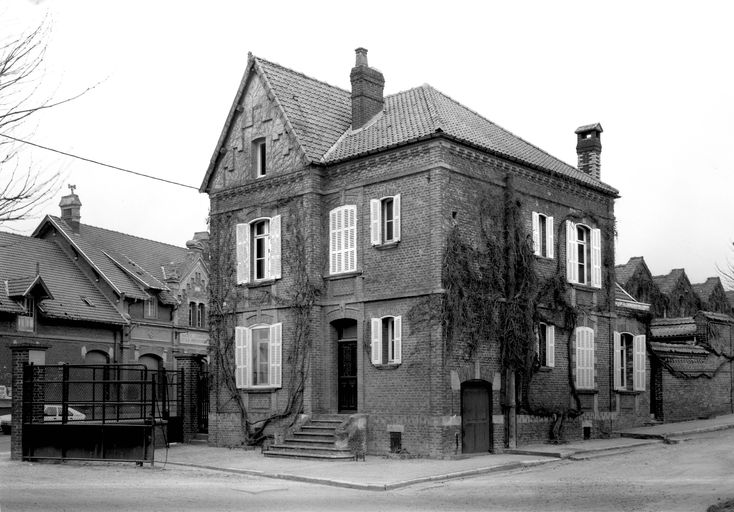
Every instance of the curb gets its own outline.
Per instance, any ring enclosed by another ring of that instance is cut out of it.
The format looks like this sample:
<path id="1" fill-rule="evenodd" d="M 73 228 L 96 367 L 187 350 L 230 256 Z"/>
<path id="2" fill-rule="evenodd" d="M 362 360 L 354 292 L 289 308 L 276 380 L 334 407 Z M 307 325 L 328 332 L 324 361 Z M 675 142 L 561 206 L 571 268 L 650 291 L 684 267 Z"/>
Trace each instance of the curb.
<path id="1" fill-rule="evenodd" d="M 456 472 L 429 476 L 385 484 L 369 484 L 347 481 L 303 476 L 285 473 L 271 473 L 255 470 L 217 467 L 204 465 L 172 462 L 166 464 L 195 468 L 276 479 L 286 480 L 344 488 L 368 491 L 388 491 L 428 482 L 458 479 L 484 474 L 508 471 L 541 465 L 557 459 L 524 462 L 514 462 L 503 465 L 478 468 Z"/>
<path id="2" fill-rule="evenodd" d="M 704 433 L 720 431 L 725 430 L 734 429 L 734 424 L 724 424 L 722 425 L 703 426 L 695 429 L 672 432 L 656 434 L 652 433 L 620 432 L 620 437 L 642 439 L 655 439 L 664 441 L 669 438 Z"/>

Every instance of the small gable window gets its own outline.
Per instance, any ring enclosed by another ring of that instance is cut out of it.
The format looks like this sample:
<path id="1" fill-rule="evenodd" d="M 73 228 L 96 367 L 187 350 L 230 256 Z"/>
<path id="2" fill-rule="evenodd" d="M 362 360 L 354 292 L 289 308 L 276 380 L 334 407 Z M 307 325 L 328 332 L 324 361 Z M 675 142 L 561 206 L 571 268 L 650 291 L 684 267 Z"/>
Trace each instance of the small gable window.
<path id="1" fill-rule="evenodd" d="M 198 305 L 197 312 L 197 327 L 205 327 L 206 320 L 205 311 L 205 306 L 202 302 Z"/>
<path id="2" fill-rule="evenodd" d="M 401 316 L 386 316 L 384 317 L 371 319 L 371 357 L 372 363 L 376 365 L 387 364 L 401 364 L 402 343 L 401 326 L 402 325 Z"/>
<path id="3" fill-rule="evenodd" d="M 401 236 L 400 222 L 401 212 L 401 196 L 400 194 L 379 199 L 372 199 L 370 202 L 370 232 L 372 246 L 391 243 L 399 241 Z"/>
<path id="4" fill-rule="evenodd" d="M 267 173 L 267 148 L 265 138 L 261 138 L 253 141 L 252 145 L 253 149 L 255 172 L 256 177 L 264 177 Z"/>
<path id="5" fill-rule="evenodd" d="M 144 307 L 144 318 L 154 319 L 158 319 L 158 302 L 155 296 L 151 296 L 149 299 L 145 300 Z"/>
<path id="6" fill-rule="evenodd" d="M 35 328 L 35 301 L 33 297 L 28 296 L 24 298 L 24 306 L 25 312 L 18 315 L 18 331 L 29 332 L 34 332 Z"/>
<path id="7" fill-rule="evenodd" d="M 553 217 L 536 212 L 532 212 L 532 227 L 534 254 L 541 257 L 550 258 L 554 258 L 554 224 Z"/>
<path id="8" fill-rule="evenodd" d="M 281 215 L 269 218 L 257 219 L 249 223 L 238 224 L 236 229 L 237 273 L 237 283 L 242 284 L 271 279 L 279 279 L 281 275 Z"/>

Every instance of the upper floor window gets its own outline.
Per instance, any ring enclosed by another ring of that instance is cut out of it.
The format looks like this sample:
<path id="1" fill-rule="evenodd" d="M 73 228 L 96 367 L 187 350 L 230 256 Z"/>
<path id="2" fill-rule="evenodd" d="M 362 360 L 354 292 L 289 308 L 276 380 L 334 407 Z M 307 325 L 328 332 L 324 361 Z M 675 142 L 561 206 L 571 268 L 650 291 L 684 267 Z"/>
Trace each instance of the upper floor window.
<path id="1" fill-rule="evenodd" d="M 189 304 L 188 315 L 188 325 L 192 327 L 195 326 L 196 318 L 196 303 L 194 302 L 190 302 Z"/>
<path id="2" fill-rule="evenodd" d="M 157 319 L 158 317 L 158 302 L 155 296 L 151 296 L 145 300 L 144 305 L 144 318 Z"/>
<path id="3" fill-rule="evenodd" d="M 575 353 L 576 365 L 575 384 L 578 389 L 595 389 L 595 361 L 594 352 L 595 348 L 594 339 L 594 330 L 588 327 L 577 327 L 575 334 Z"/>
<path id="4" fill-rule="evenodd" d="M 402 342 L 401 316 L 387 316 L 380 318 L 371 318 L 371 359 L 373 364 L 397 364 L 401 363 Z"/>
<path id="5" fill-rule="evenodd" d="M 532 226 L 534 249 L 535 255 L 548 258 L 554 258 L 554 221 L 552 217 L 536 212 L 532 212 Z"/>
<path id="6" fill-rule="evenodd" d="M 377 245 L 400 241 L 401 196 L 399 195 L 387 197 L 380 199 L 372 199 L 370 202 L 370 227 L 371 241 L 372 245 Z"/>
<path id="7" fill-rule="evenodd" d="M 329 215 L 330 251 L 330 269 L 329 274 L 335 274 L 356 271 L 357 267 L 357 249 L 356 244 L 357 230 L 356 205 L 345 205 L 331 210 Z"/>
<path id="8" fill-rule="evenodd" d="M 205 327 L 206 325 L 205 306 L 203 303 L 198 305 L 197 310 L 197 327 Z"/>
<path id="9" fill-rule="evenodd" d="M 257 219 L 249 223 L 237 224 L 236 231 L 237 271 L 237 280 L 238 284 L 270 279 L 279 279 L 281 275 L 281 216 L 277 215 L 271 218 Z"/>
<path id="10" fill-rule="evenodd" d="M 24 306 L 25 312 L 18 315 L 18 331 L 29 332 L 34 332 L 35 328 L 35 301 L 33 297 L 27 296 L 24 299 Z"/>
<path id="11" fill-rule="evenodd" d="M 265 138 L 261 138 L 253 141 L 254 164 L 255 166 L 256 177 L 264 177 L 267 173 L 267 150 Z"/>
<path id="12" fill-rule="evenodd" d="M 567 278 L 569 282 L 591 286 L 595 288 L 601 288 L 601 229 L 592 229 L 584 225 L 566 221 L 567 253 Z"/>
<path id="13" fill-rule="evenodd" d="M 270 325 L 262 325 L 250 327 L 235 327 L 235 379 L 237 388 L 281 387 L 282 355 L 282 323 Z"/>
<path id="14" fill-rule="evenodd" d="M 614 368 L 614 388 L 617 390 L 625 390 L 644 391 L 646 387 L 646 335 L 641 335 L 633 336 L 632 334 L 614 332 L 614 356 L 613 360 Z"/>
<path id="15" fill-rule="evenodd" d="M 555 327 L 549 324 L 541 323 L 538 326 L 536 341 L 536 353 L 538 357 L 539 363 L 543 367 L 554 367 L 555 337 Z"/>

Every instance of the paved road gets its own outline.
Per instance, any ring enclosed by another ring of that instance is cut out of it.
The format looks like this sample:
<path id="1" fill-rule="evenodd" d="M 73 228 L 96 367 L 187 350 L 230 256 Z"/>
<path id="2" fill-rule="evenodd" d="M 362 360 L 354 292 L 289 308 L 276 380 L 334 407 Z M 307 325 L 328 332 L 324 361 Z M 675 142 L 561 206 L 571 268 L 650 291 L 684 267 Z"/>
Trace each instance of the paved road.
<path id="1" fill-rule="evenodd" d="M 169 466 L 152 468 L 127 465 L 17 463 L 0 456 L 0 508 L 3 512 L 41 510 L 57 511 L 140 510 L 178 511 L 337 510 L 463 510 L 517 511 L 530 510 L 557 511 L 689 511 L 704 510 L 718 500 L 734 497 L 734 430 L 698 435 L 693 439 L 674 445 L 653 445 L 621 454 L 578 461 L 561 461 L 522 470 L 452 481 L 424 484 L 389 492 L 370 492 Z"/>

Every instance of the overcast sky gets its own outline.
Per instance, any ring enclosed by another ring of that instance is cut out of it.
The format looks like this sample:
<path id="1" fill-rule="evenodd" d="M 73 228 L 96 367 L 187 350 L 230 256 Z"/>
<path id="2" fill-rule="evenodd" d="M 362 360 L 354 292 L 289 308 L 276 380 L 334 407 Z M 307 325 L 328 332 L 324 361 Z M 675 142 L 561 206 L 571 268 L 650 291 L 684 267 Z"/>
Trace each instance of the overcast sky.
<path id="1" fill-rule="evenodd" d="M 140 172 L 199 187 L 246 64 L 248 52 L 348 90 L 355 47 L 367 47 L 370 65 L 384 72 L 386 95 L 428 83 L 482 115 L 572 165 L 576 165 L 574 129 L 597 121 L 603 125 L 602 180 L 621 191 L 617 203 L 617 264 L 643 255 L 654 274 L 665 274 L 683 266 L 693 282 L 701 282 L 734 257 L 731 244 L 734 240 L 734 99 L 734 28 L 731 2 L 509 2 L 402 2 L 373 0 L 369 2 L 260 2 L 70 1 L 0 0 L 0 33 L 4 35 L 33 29 L 47 15 L 50 26 L 43 84 L 59 98 L 100 83 L 82 98 L 44 114 L 23 133 L 35 142 Z M 65 173 L 64 183 L 73 183 L 82 202 L 82 222 L 179 245 L 206 228 L 208 197 L 190 189 L 166 185 L 30 148 L 25 152 L 37 168 Z M 42 212 L 58 215 L 58 199 L 68 191 L 65 186 Z M 13 228 L 29 235 L 41 217 L 37 217 Z"/>

